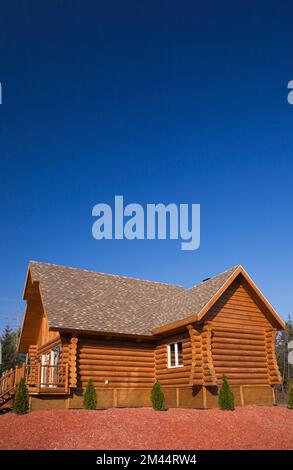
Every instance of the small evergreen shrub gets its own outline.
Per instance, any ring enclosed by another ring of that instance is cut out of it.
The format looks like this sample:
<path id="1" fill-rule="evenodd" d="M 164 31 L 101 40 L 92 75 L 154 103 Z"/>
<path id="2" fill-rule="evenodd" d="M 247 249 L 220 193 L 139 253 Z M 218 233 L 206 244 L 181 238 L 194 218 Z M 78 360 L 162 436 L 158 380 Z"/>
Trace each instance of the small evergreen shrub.
<path id="1" fill-rule="evenodd" d="M 151 395 L 151 401 L 153 409 L 157 411 L 162 411 L 166 410 L 164 393 L 163 392 L 160 385 L 159 381 L 156 381 L 152 388 Z"/>
<path id="2" fill-rule="evenodd" d="M 289 387 L 288 402 L 288 407 L 289 409 L 293 409 L 293 381 L 291 381 L 291 383 Z"/>
<path id="3" fill-rule="evenodd" d="M 234 397 L 233 393 L 230 388 L 226 375 L 223 374 L 222 383 L 222 385 L 220 389 L 218 402 L 219 404 L 219 408 L 222 410 L 234 410 L 235 408 L 234 401 Z"/>
<path id="4" fill-rule="evenodd" d="M 17 388 L 14 399 L 13 406 L 13 412 L 19 415 L 29 413 L 29 397 L 26 388 L 25 378 L 22 378 Z"/>
<path id="5" fill-rule="evenodd" d="M 87 385 L 84 395 L 83 400 L 83 404 L 85 409 L 90 410 L 95 410 L 97 405 L 97 396 L 96 391 L 94 387 L 92 379 L 89 379 Z"/>

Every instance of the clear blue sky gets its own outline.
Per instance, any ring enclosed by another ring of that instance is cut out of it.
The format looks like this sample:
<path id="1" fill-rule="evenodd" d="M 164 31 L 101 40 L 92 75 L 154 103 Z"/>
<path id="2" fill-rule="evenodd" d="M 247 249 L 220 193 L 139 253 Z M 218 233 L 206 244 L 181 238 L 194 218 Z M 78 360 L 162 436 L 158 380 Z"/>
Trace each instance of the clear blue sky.
<path id="1" fill-rule="evenodd" d="M 293 313 L 292 252 L 293 107 L 287 103 L 287 83 L 293 79 L 293 2 L 211 1 L 127 1 L 5 0 L 1 2 L 0 27 L 0 79 L 3 89 L 3 103 L 0 107 L 0 198 L 1 219 L 0 244 L 0 327 L 6 322 L 5 317 L 21 316 L 24 305 L 20 302 L 28 261 L 32 259 L 190 286 L 239 262 L 244 266 L 283 318 Z M 114 195 L 124 194 L 126 202 L 200 203 L 202 212 L 201 247 L 196 251 L 181 251 L 177 241 L 95 241 L 91 234 L 93 204 L 101 202 L 112 204 Z"/>

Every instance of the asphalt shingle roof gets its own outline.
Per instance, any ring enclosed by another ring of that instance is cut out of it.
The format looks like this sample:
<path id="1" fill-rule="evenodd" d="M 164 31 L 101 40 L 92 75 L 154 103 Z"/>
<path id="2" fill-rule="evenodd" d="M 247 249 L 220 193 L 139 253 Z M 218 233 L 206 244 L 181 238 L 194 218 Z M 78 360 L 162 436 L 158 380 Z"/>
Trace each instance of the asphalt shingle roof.
<path id="1" fill-rule="evenodd" d="M 33 282 L 39 282 L 49 326 L 54 328 L 143 335 L 151 335 L 154 328 L 169 324 L 199 313 L 206 304 L 218 291 L 238 267 L 234 267 L 189 289 L 185 289 L 181 286 L 148 281 L 120 276 L 107 274 L 33 261 L 28 265 Z"/>

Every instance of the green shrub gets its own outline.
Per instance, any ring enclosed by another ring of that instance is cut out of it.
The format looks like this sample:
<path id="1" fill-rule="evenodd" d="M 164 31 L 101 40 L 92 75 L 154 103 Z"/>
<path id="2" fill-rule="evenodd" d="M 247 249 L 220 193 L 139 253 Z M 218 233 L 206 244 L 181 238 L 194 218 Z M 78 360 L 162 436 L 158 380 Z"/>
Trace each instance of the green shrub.
<path id="1" fill-rule="evenodd" d="M 89 379 L 88 382 L 83 398 L 83 404 L 85 409 L 90 410 L 95 410 L 97 405 L 97 396 L 96 391 L 94 387 L 92 379 Z"/>
<path id="2" fill-rule="evenodd" d="M 25 378 L 22 378 L 17 388 L 14 399 L 13 406 L 13 411 L 17 414 L 19 415 L 24 414 L 29 412 L 29 397 L 26 388 Z"/>
<path id="3" fill-rule="evenodd" d="M 233 410 L 235 409 L 234 402 L 234 396 L 232 391 L 231 390 L 226 376 L 223 373 L 222 384 L 219 394 L 219 401 L 218 399 L 219 404 L 219 408 L 222 410 Z"/>
<path id="4" fill-rule="evenodd" d="M 288 402 L 288 408 L 293 409 L 293 381 L 291 381 L 291 383 L 289 387 Z"/>
<path id="5" fill-rule="evenodd" d="M 152 388 L 151 395 L 151 401 L 153 409 L 158 411 L 162 411 L 166 410 L 164 393 L 163 392 L 160 385 L 159 381 L 156 381 Z"/>

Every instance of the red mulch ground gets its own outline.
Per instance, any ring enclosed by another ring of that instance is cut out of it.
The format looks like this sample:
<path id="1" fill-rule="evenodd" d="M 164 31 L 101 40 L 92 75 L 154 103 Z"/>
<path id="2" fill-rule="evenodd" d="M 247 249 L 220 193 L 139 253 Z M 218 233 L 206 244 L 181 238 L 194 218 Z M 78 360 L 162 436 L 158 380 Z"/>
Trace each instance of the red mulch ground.
<path id="1" fill-rule="evenodd" d="M 165 412 L 155 412 L 150 408 L 128 409 L 111 409 L 100 411 L 71 410 L 51 411 L 36 411 L 24 416 L 17 416 L 12 413 L 5 414 L 0 416 L 0 449 L 138 449 L 293 449 L 293 411 L 283 407 L 268 407 L 249 406 L 242 408 L 238 408 L 233 412 L 215 409 L 207 410 L 171 409 Z"/>

